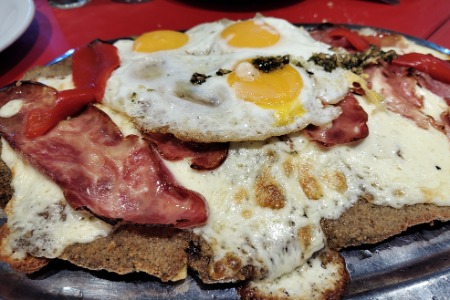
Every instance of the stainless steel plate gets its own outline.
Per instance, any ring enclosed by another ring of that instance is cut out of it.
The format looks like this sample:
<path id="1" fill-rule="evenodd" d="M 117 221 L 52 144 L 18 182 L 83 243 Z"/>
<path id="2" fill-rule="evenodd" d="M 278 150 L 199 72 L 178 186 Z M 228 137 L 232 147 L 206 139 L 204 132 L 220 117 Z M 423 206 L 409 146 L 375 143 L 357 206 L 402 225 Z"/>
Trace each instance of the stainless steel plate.
<path id="1" fill-rule="evenodd" d="M 400 235 L 376 245 L 344 250 L 342 254 L 345 258 L 351 278 L 346 299 L 426 299 L 441 300 L 450 299 L 450 222 L 443 223 L 437 222 L 433 226 L 427 225 L 417 226 Z M 29 277 L 11 270 L 5 263 L 0 263 L 0 299 L 8 300 L 19 299 L 163 299 L 238 299 L 236 285 L 204 285 L 193 276 L 189 276 L 186 280 L 176 283 L 162 283 L 158 280 L 145 274 L 134 274 L 120 276 L 106 272 L 88 271 L 73 266 L 63 261 L 55 260 L 42 270 Z M 408 37 L 419 44 L 450 55 L 450 50 L 417 38 Z M 52 64 L 73 53 L 70 49 L 65 55 L 54 60 Z M 315 28 L 318 24 L 298 24 L 307 28 Z M 5 221 L 0 210 L 0 225 Z M 358 28 L 358 26 L 346 25 L 353 28 Z"/>

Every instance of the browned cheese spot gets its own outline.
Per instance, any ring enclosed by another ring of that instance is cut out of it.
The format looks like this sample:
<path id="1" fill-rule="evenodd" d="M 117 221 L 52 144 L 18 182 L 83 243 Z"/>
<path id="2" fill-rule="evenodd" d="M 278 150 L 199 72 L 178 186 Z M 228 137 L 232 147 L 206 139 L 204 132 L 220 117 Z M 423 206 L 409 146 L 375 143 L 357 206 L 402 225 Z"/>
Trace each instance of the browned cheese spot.
<path id="1" fill-rule="evenodd" d="M 343 173 L 339 171 L 334 170 L 332 171 L 325 171 L 322 175 L 322 179 L 325 184 L 342 194 L 343 193 L 344 193 L 348 188 L 345 175 Z"/>
<path id="2" fill-rule="evenodd" d="M 371 182 L 371 186 L 376 189 L 381 190 L 382 190 L 382 187 L 377 183 L 373 182 L 372 184 Z"/>
<path id="3" fill-rule="evenodd" d="M 311 244 L 311 242 L 313 238 L 313 229 L 311 225 L 307 225 L 309 226 L 302 227 L 298 229 L 298 235 L 299 241 L 303 247 L 305 249 L 309 248 Z"/>
<path id="4" fill-rule="evenodd" d="M 243 218 L 248 219 L 252 217 L 253 215 L 253 211 L 251 210 L 246 209 L 244 210 L 243 210 L 241 214 Z"/>
<path id="5" fill-rule="evenodd" d="M 372 194 L 368 193 L 365 193 L 361 195 L 361 199 L 362 198 L 369 202 L 373 202 L 375 199 L 375 198 Z"/>
<path id="6" fill-rule="evenodd" d="M 28 231 L 24 234 L 22 238 L 24 239 L 28 239 L 32 237 L 33 235 L 33 231 L 31 230 L 32 231 Z"/>
<path id="7" fill-rule="evenodd" d="M 395 191 L 393 192 L 396 197 L 402 197 L 406 194 L 403 193 L 405 192 L 399 189 L 395 189 L 397 190 L 393 190 Z"/>
<path id="8" fill-rule="evenodd" d="M 244 201 L 249 199 L 249 194 L 247 190 L 243 188 L 240 188 L 234 195 L 234 197 L 233 197 L 237 204 L 242 204 Z"/>
<path id="9" fill-rule="evenodd" d="M 233 278 L 240 270 L 242 266 L 242 263 L 239 257 L 231 253 L 227 253 L 221 260 L 215 262 L 212 267 L 211 277 L 215 280 L 223 280 L 229 278 Z"/>
<path id="10" fill-rule="evenodd" d="M 3 210 L 6 215 L 8 215 L 12 214 L 13 204 L 14 201 L 9 201 L 6 205 Z M 10 199 L 12 200 L 15 198 Z"/>
<path id="11" fill-rule="evenodd" d="M 266 208 L 276 209 L 280 209 L 284 207 L 286 202 L 285 196 L 281 187 L 274 179 L 270 174 L 269 170 L 267 168 L 257 179 L 255 190 L 256 199 L 256 203 L 260 206 Z"/>
<path id="12" fill-rule="evenodd" d="M 320 199 L 323 195 L 323 191 L 319 181 L 313 174 L 311 169 L 312 169 L 310 165 L 305 163 L 306 164 L 301 164 L 299 170 L 299 182 L 304 192 L 308 199 L 312 200 L 316 200 Z"/>
<path id="13" fill-rule="evenodd" d="M 283 163 L 283 168 L 284 172 L 287 177 L 291 177 L 294 173 L 295 169 L 295 166 L 291 158 L 287 158 Z"/>
<path id="14" fill-rule="evenodd" d="M 265 154 L 268 159 L 268 161 L 270 164 L 275 163 L 278 161 L 278 156 L 276 152 L 270 149 L 269 149 L 265 151 Z"/>
<path id="15" fill-rule="evenodd" d="M 423 187 L 425 188 L 421 188 L 421 191 L 424 197 L 424 199 L 423 199 L 425 203 L 431 203 L 434 198 L 439 197 L 439 189 L 433 189 L 427 188 Z"/>

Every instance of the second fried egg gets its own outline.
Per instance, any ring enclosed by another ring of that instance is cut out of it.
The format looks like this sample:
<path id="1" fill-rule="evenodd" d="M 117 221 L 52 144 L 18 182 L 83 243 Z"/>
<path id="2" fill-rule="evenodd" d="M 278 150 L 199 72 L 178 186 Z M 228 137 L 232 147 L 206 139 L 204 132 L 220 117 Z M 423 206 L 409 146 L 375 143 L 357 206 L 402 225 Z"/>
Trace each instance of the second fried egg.
<path id="1" fill-rule="evenodd" d="M 307 33 L 296 27 L 286 29 L 286 23 L 279 24 L 276 19 L 259 17 L 255 20 L 219 22 L 211 25 L 212 32 L 205 25 L 180 35 L 159 31 L 149 47 L 145 44 L 148 37 L 142 36 L 134 42 L 123 40 L 116 43 L 121 59 L 121 65 L 113 74 L 108 82 L 104 102 L 134 118 L 136 124 L 144 130 L 171 133 L 182 139 L 200 142 L 218 142 L 260 140 L 301 130 L 309 124 L 320 125 L 326 124 L 338 116 L 339 109 L 329 105 L 337 102 L 347 93 L 349 86 L 343 69 L 326 72 L 306 61 L 312 53 L 328 52 L 328 46 L 315 42 L 310 43 Z M 243 30 L 260 33 L 247 45 L 245 39 L 234 34 Z M 156 45 L 160 42 L 171 46 L 165 49 Z M 205 46 L 204 50 L 194 41 L 202 41 Z M 228 41 L 232 41 L 237 38 L 230 46 L 222 46 Z M 300 33 L 299 37 L 293 38 L 288 34 L 294 35 Z M 296 41 L 294 46 L 289 40 Z M 167 41 L 174 38 L 175 42 Z"/>

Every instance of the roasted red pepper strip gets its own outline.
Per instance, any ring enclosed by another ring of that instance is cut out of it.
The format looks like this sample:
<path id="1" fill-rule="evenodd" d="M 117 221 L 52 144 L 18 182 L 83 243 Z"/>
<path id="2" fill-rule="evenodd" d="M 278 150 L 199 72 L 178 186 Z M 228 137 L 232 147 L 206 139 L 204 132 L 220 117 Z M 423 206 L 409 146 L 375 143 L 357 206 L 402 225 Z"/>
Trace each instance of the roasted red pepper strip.
<path id="1" fill-rule="evenodd" d="M 117 48 L 110 44 L 98 42 L 79 49 L 73 54 L 73 65 L 72 69 L 73 79 L 76 88 L 95 87 L 96 89 L 96 101 L 101 102 L 102 100 L 107 80 L 112 72 L 119 66 L 120 62 L 117 52 Z"/>
<path id="2" fill-rule="evenodd" d="M 77 113 L 87 104 L 95 100 L 95 87 L 90 87 L 88 88 L 80 88 L 60 91 L 56 95 L 57 99 L 54 106 L 50 109 L 34 109 L 29 113 L 26 124 L 26 138 L 34 138 L 43 135 L 55 126 L 62 120 Z"/>
<path id="3" fill-rule="evenodd" d="M 391 62 L 396 65 L 410 67 L 422 72 L 426 73 L 436 80 L 446 83 L 450 83 L 450 62 L 441 59 L 429 54 L 413 53 L 409 53 L 399 56 Z"/>
<path id="4" fill-rule="evenodd" d="M 329 30 L 329 35 L 332 37 L 343 37 L 348 40 L 348 41 L 357 51 L 362 52 L 369 48 L 370 45 L 368 41 L 363 37 L 356 32 L 353 31 L 346 28 L 340 27 Z"/>
<path id="5" fill-rule="evenodd" d="M 26 125 L 26 138 L 34 138 L 44 134 L 54 127 L 60 121 L 78 112 L 87 104 L 94 101 L 101 102 L 102 100 L 107 81 L 112 71 L 118 67 L 120 62 L 117 52 L 117 48 L 112 45 L 98 42 L 76 50 L 73 56 L 72 71 L 75 89 L 61 91 L 57 93 L 57 99 L 54 106 L 48 110 L 38 109 L 31 111 L 28 117 Z"/>

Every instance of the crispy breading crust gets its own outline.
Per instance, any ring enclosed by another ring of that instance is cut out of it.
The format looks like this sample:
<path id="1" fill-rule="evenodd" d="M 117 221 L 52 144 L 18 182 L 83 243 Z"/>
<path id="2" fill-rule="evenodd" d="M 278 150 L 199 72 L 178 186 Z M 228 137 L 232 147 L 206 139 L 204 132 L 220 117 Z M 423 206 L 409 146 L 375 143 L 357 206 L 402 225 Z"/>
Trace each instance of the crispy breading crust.
<path id="1" fill-rule="evenodd" d="M 188 257 L 188 264 L 191 269 L 195 271 L 200 279 L 205 283 L 211 284 L 219 282 L 210 277 L 210 269 L 216 267 L 212 263 L 212 259 L 214 254 L 209 244 L 204 241 L 200 236 L 191 233 L 189 240 L 189 246 L 186 250 Z M 235 272 L 232 277 L 228 277 L 221 282 L 230 282 L 243 281 L 248 279 L 259 278 L 261 277 L 259 270 L 252 266 L 248 265 L 235 270 Z M 213 270 L 216 272 L 218 270 Z"/>
<path id="2" fill-rule="evenodd" d="M 24 258 L 19 260 L 20 259 L 15 259 L 3 253 L 1 245 L 4 239 L 8 236 L 9 232 L 9 228 L 8 228 L 7 224 L 3 224 L 0 228 L 0 261 L 5 262 L 11 266 L 11 268 L 21 273 L 31 273 L 35 272 L 39 270 L 48 264 L 49 259 L 45 258 L 41 258 L 35 257 L 28 255 Z"/>
<path id="3" fill-rule="evenodd" d="M 72 73 L 72 59 L 73 58 L 69 57 L 49 66 L 36 66 L 27 71 L 22 77 L 21 80 L 28 80 L 35 81 L 39 78 L 52 78 L 65 76 Z"/>
<path id="4" fill-rule="evenodd" d="M 13 190 L 10 184 L 11 172 L 4 162 L 0 160 L 0 208 L 4 208 L 9 200 L 12 196 L 13 194 Z"/>
<path id="5" fill-rule="evenodd" d="M 120 227 L 107 237 L 98 239 L 90 243 L 84 244 L 77 244 L 67 247 L 60 257 L 82 267 L 93 270 L 107 270 L 119 274 L 125 274 L 135 272 L 143 272 L 158 277 L 164 282 L 172 280 L 182 279 L 186 277 L 187 267 L 187 255 L 185 250 L 188 246 L 188 233 L 183 231 L 165 227 L 154 227 L 127 225 Z"/>
<path id="6" fill-rule="evenodd" d="M 358 246 L 364 244 L 371 244 L 379 242 L 404 231 L 409 227 L 420 224 L 429 223 L 437 220 L 444 221 L 450 220 L 450 207 L 441 207 L 431 204 L 419 204 L 408 206 L 398 209 L 392 207 L 375 205 L 365 200 L 360 200 L 336 220 L 322 220 L 321 225 L 327 239 L 328 247 L 335 249 L 339 249 L 351 246 Z"/>

